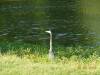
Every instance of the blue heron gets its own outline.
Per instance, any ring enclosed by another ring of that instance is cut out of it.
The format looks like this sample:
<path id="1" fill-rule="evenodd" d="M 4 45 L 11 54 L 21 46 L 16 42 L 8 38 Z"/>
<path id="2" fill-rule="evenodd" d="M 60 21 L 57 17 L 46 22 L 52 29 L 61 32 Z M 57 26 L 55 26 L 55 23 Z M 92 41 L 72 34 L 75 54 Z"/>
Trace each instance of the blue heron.
<path id="1" fill-rule="evenodd" d="M 50 34 L 50 46 L 49 50 L 48 57 L 50 60 L 54 60 L 54 54 L 52 48 L 52 32 L 50 31 L 44 31 Z"/>

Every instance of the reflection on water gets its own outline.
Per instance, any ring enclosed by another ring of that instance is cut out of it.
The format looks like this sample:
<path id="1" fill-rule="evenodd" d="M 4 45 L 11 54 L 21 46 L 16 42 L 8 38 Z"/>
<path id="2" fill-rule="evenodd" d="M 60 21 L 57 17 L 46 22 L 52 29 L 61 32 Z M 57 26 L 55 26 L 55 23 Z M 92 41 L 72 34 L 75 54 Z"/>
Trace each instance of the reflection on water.
<path id="1" fill-rule="evenodd" d="M 100 38 L 100 36 L 94 31 L 89 32 L 87 26 L 85 27 L 82 26 L 80 22 L 80 16 L 78 12 L 79 3 L 77 0 L 76 4 L 77 3 L 76 5 L 75 2 L 71 1 L 67 2 L 68 1 L 59 1 L 53 2 L 55 1 L 50 1 L 49 3 L 42 5 L 37 5 L 33 4 L 30 2 L 22 3 L 18 3 L 18 2 L 13 4 L 11 3 L 2 3 L 0 6 L 0 26 L 0 37 L 5 37 L 7 39 L 12 38 L 9 40 L 13 39 L 18 40 L 23 40 L 23 39 L 27 40 L 31 39 L 32 41 L 35 40 L 45 40 L 49 39 L 45 32 L 43 31 L 50 29 L 52 30 L 53 34 L 53 39 L 57 40 L 61 42 L 76 43 L 81 42 L 81 43 L 89 41 L 89 42 L 94 40 L 95 36 L 96 37 Z M 97 41 L 96 45 L 100 45 L 99 41 L 98 43 Z M 82 15 L 81 18 L 83 17 Z M 87 22 L 86 24 L 88 24 Z M 82 22 L 83 24 L 83 21 Z"/>

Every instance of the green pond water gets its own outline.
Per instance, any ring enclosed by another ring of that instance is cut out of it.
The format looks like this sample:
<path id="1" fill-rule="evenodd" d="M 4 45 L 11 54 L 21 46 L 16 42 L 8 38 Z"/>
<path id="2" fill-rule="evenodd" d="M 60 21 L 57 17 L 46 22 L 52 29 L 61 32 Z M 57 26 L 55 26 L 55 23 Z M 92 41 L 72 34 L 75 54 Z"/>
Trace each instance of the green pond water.
<path id="1" fill-rule="evenodd" d="M 99 45 L 100 43 L 100 24 L 99 17 L 100 19 L 100 11 L 99 6 L 100 6 L 99 2 L 100 2 L 99 0 L 93 0 L 89 1 L 85 0 L 76 0 L 78 1 L 72 0 L 52 0 L 54 1 L 48 0 L 32 0 L 30 1 L 0 1 L 0 40 L 7 41 L 12 41 L 16 40 L 16 41 L 35 42 L 45 42 L 47 41 L 49 36 L 44 32 L 47 30 L 52 30 L 53 34 L 53 40 L 58 43 L 65 44 L 84 44 L 89 45 L 87 44 L 92 44 L 96 43 L 96 45 Z"/>

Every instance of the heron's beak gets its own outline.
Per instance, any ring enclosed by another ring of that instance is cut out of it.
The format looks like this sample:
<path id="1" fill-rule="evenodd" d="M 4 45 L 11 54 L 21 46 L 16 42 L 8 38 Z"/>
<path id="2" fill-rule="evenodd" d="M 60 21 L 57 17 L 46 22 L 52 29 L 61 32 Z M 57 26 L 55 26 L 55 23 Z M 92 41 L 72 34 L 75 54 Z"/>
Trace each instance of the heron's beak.
<path id="1" fill-rule="evenodd" d="M 46 31 L 44 32 L 51 33 L 51 31 L 50 31 Z"/>

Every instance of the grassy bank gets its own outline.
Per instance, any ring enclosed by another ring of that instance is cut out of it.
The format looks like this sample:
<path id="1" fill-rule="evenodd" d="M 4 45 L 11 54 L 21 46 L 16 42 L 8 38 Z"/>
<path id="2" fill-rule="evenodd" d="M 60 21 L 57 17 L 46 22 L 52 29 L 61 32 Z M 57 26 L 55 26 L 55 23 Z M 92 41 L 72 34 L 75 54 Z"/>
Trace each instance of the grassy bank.
<path id="1" fill-rule="evenodd" d="M 31 55 L 29 54 L 33 55 L 34 54 L 36 56 L 44 56 L 48 54 L 49 46 L 48 44 L 43 45 L 35 44 L 26 43 L 18 42 L 0 42 L 0 53 L 3 54 L 14 54 L 22 57 L 24 55 Z M 75 46 L 66 46 L 68 45 L 64 46 L 58 45 L 53 45 L 53 50 L 56 57 L 60 58 L 65 57 L 69 58 L 74 55 L 75 56 L 86 58 L 87 58 L 95 53 L 96 55 L 100 56 L 100 47 L 94 47 L 84 46 L 84 47 L 79 45 Z"/>
<path id="2" fill-rule="evenodd" d="M 48 49 L 49 49 L 48 45 L 41 45 L 24 43 L 16 42 L 11 43 L 7 42 L 3 42 L 1 43 L 0 44 L 0 75 L 100 75 L 100 56 L 99 58 L 100 52 L 100 47 L 93 48 L 87 47 L 78 46 L 76 47 L 72 46 L 68 47 L 56 45 L 53 47 L 55 55 L 55 60 L 51 62 L 52 61 L 48 60 Z"/>
<path id="3" fill-rule="evenodd" d="M 48 61 L 46 58 L 42 58 L 40 59 L 39 57 L 30 59 L 25 56 L 22 58 L 18 57 L 15 55 L 4 55 L 2 56 L 1 54 L 0 59 L 0 75 L 100 75 L 100 59 L 99 57 L 95 57 L 93 56 L 87 59 L 79 59 L 75 57 L 71 57 L 70 59 L 64 58 L 61 60 L 62 59 L 57 59 L 53 62 Z M 36 61 L 37 60 L 39 61 Z"/>

